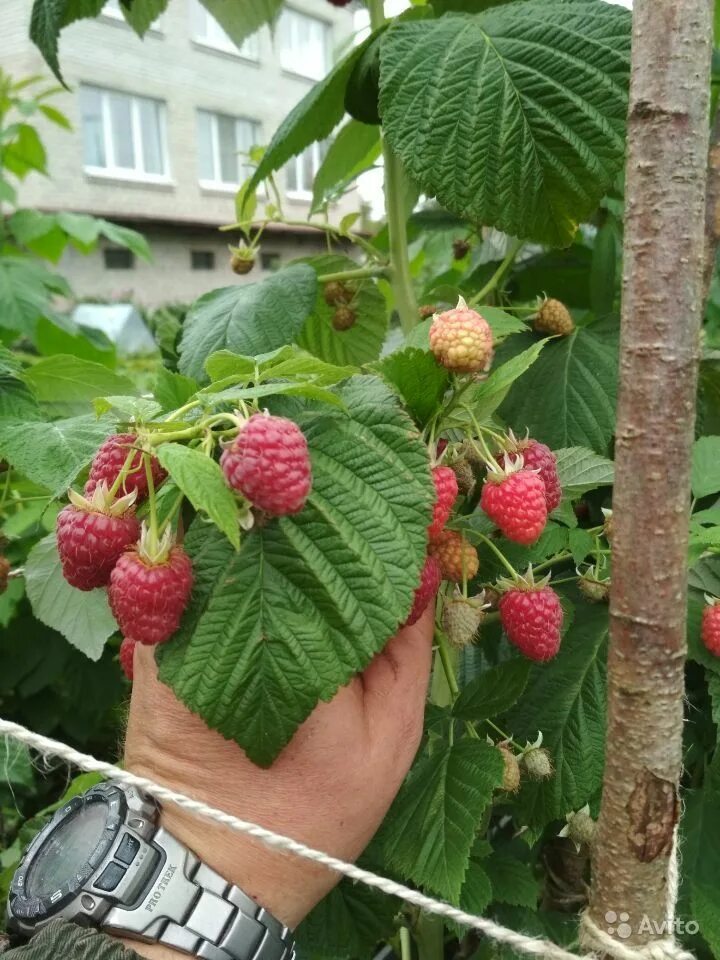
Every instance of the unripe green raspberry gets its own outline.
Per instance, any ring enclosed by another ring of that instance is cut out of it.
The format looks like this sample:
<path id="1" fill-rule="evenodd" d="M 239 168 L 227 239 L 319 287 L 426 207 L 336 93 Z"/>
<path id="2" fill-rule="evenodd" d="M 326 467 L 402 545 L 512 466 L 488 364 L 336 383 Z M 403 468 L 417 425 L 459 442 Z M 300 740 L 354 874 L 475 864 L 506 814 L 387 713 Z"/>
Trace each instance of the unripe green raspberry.
<path id="1" fill-rule="evenodd" d="M 583 844 L 590 846 L 593 844 L 596 832 L 596 824 L 590 814 L 589 805 L 586 804 L 583 808 L 575 812 L 572 812 L 566 815 L 566 826 L 560 831 L 559 836 L 566 837 L 572 841 L 578 851 Z"/>
<path id="2" fill-rule="evenodd" d="M 546 299 L 541 306 L 534 320 L 534 329 L 539 332 L 554 335 L 568 335 L 573 332 L 575 325 L 571 315 L 566 306 L 560 301 L 556 299 Z"/>
<path id="3" fill-rule="evenodd" d="M 455 596 L 446 600 L 443 609 L 443 628 L 451 645 L 457 648 L 461 648 L 472 643 L 479 628 L 482 618 L 482 600 L 469 600 L 460 596 Z"/>
<path id="4" fill-rule="evenodd" d="M 522 757 L 521 761 L 529 777 L 534 780 L 545 780 L 551 777 L 553 773 L 553 766 L 548 752 L 543 747 L 534 747 L 527 751 Z"/>

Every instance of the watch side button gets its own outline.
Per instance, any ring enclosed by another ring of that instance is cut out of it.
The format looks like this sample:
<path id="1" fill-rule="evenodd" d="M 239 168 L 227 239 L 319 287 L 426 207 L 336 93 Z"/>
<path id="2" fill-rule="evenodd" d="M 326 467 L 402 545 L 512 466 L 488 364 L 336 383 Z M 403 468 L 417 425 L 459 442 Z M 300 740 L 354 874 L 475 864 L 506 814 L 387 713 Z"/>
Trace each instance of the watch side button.
<path id="1" fill-rule="evenodd" d="M 114 862 L 111 862 L 93 884 L 96 889 L 108 892 L 115 890 L 125 875 L 127 869 Z"/>
<path id="2" fill-rule="evenodd" d="M 140 848 L 140 842 L 128 833 L 125 833 L 120 842 L 114 855 L 117 860 L 124 864 L 128 865 L 132 863 Z"/>

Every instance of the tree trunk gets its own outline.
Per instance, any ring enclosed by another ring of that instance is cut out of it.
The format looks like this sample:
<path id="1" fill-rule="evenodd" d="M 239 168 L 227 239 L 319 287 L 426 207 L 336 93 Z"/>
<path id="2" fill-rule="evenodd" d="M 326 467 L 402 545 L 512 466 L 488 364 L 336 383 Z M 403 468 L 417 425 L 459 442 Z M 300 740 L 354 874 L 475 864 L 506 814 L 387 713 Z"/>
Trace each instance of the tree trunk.
<path id="1" fill-rule="evenodd" d="M 702 302 L 704 227 L 711 37 L 711 0 L 635 0 L 628 141 L 621 352 L 616 452 L 606 768 L 595 852 L 589 918 L 603 931 L 618 936 L 618 920 L 631 926 L 620 928 L 620 941 L 626 945 L 645 943 L 659 936 L 641 922 L 662 925 L 668 918 L 668 868 L 679 811 L 684 680 L 690 456 L 693 432 Z"/>

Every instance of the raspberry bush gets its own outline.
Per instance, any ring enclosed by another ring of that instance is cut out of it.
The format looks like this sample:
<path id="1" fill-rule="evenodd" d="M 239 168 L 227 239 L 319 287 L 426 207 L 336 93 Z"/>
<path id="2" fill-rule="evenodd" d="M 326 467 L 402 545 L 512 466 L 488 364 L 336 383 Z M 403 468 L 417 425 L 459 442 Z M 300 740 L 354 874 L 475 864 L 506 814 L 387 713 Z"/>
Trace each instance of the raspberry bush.
<path id="1" fill-rule="evenodd" d="M 81 741 L 66 704 L 89 676 L 112 704 L 127 694 L 136 642 L 154 646 L 161 679 L 195 712 L 264 767 L 273 763 L 320 700 L 329 700 L 406 624 L 435 617 L 434 665 L 422 747 L 399 795 L 365 857 L 368 866 L 516 928 L 571 944 L 585 903 L 603 779 L 616 406 L 625 123 L 630 42 L 628 11 L 591 0 L 421 6 L 386 23 L 379 0 L 368 0 L 372 30 L 289 114 L 264 151 L 253 152 L 254 173 L 237 193 L 227 286 L 200 297 L 175 331 L 141 377 L 63 340 L 63 351 L 45 351 L 32 323 L 8 329 L 0 347 L 0 597 L 0 644 L 12 680 L 0 680 L 0 711 L 34 726 L 32 696 L 47 696 L 53 707 L 42 728 Z M 696 720 L 686 726 L 688 833 L 703 837 L 686 847 L 687 895 L 702 928 L 691 947 L 720 957 L 716 922 L 720 900 L 699 850 L 720 864 L 711 816 L 720 800 L 714 721 L 720 709 L 720 511 L 717 302 L 708 311 L 709 354 L 701 371 L 689 546 L 688 697 Z M 286 162 L 343 124 L 315 181 L 314 209 L 322 212 L 383 151 L 388 225 L 370 233 L 320 215 L 308 224 L 327 237 L 329 252 L 235 283 L 253 268 L 265 226 L 285 223 L 271 180 Z M 409 930 L 423 959 L 495 955 L 453 925 L 442 930 L 410 909 L 343 882 L 299 930 L 304 957 L 370 957 L 381 941 L 406 952 Z M 256 4 L 223 24 L 237 42 L 259 25 Z M 58 670 L 46 683 L 39 663 L 24 671 L 18 635 Z M 411 216 L 406 201 L 420 194 L 435 199 Z M 18 756 L 14 787 L 33 776 Z M 123 15 L 142 32 L 138 0 Z M 56 47 L 37 37 L 57 73 Z M 114 740 L 113 718 L 104 714 L 108 753 Z M 644 591 L 657 576 L 649 556 Z"/>

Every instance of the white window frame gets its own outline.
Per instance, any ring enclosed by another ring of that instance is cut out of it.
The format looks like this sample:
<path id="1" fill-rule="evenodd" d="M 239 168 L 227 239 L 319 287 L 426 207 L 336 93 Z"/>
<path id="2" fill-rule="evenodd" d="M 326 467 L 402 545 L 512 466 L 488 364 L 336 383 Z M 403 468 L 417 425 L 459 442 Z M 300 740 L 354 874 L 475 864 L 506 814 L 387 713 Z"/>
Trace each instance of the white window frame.
<path id="1" fill-rule="evenodd" d="M 259 121 L 253 118 L 226 114 L 221 111 L 198 108 L 197 114 L 202 113 L 207 114 L 211 120 L 211 139 L 214 173 L 221 175 L 219 130 L 218 117 L 223 116 L 234 120 L 236 125 L 243 122 L 249 123 L 256 127 L 260 138 L 261 125 Z M 219 179 L 206 180 L 200 177 L 198 182 L 202 189 L 219 192 L 236 193 L 243 180 L 240 176 L 237 182 L 232 183 Z M 235 151 L 238 162 L 238 174 L 240 175 L 240 167 L 242 163 L 239 152 Z M 236 146 L 238 138 L 236 133 Z"/>
<path id="2" fill-rule="evenodd" d="M 191 10 L 190 13 L 193 30 L 192 38 L 194 43 L 209 49 L 233 56 L 250 63 L 260 64 L 260 55 L 259 32 L 253 33 L 252 38 L 257 45 L 257 51 L 252 53 L 238 46 L 227 34 L 219 23 L 206 8 L 201 5 L 198 0 L 190 0 L 190 4 L 199 6 L 199 13 L 206 19 L 206 23 L 213 21 L 218 29 L 218 37 L 201 36 L 194 27 L 197 21 L 198 10 Z"/>
<path id="3" fill-rule="evenodd" d="M 292 158 L 288 163 L 288 167 L 294 164 L 296 175 L 296 181 L 300 182 L 301 178 L 303 157 L 307 150 L 312 150 L 314 171 L 313 176 L 313 182 L 318 170 L 324 159 L 322 155 L 321 150 L 323 143 L 322 141 L 315 141 L 303 151 Z M 308 201 L 312 200 L 313 194 L 312 184 L 310 190 L 300 189 L 292 189 L 288 186 L 286 192 L 289 199 Z"/>
<path id="4" fill-rule="evenodd" d="M 162 184 L 173 184 L 167 140 L 167 114 L 165 102 L 155 98 L 145 97 L 120 90 L 97 86 L 96 84 L 83 84 L 99 91 L 102 96 L 101 100 L 103 144 L 107 166 L 99 166 L 84 164 L 85 173 L 92 176 L 118 180 Z M 136 166 L 131 168 L 114 165 L 114 148 L 109 95 L 115 93 L 129 98 L 131 107 L 131 123 L 133 135 L 133 142 L 140 151 L 144 159 L 144 145 L 142 137 L 139 109 L 139 99 L 149 99 L 159 103 L 160 145 L 162 165 L 165 172 L 161 174 L 150 173 Z"/>
<path id="5" fill-rule="evenodd" d="M 323 28 L 324 40 L 324 56 L 323 73 L 319 76 L 314 72 L 309 73 L 299 68 L 296 61 L 290 66 L 283 62 L 283 51 L 282 38 L 280 36 L 279 55 L 282 71 L 288 74 L 317 82 L 327 76 L 332 66 L 331 61 L 331 40 L 332 22 L 288 5 L 284 7 L 282 15 L 298 16 L 321 24 Z"/>

